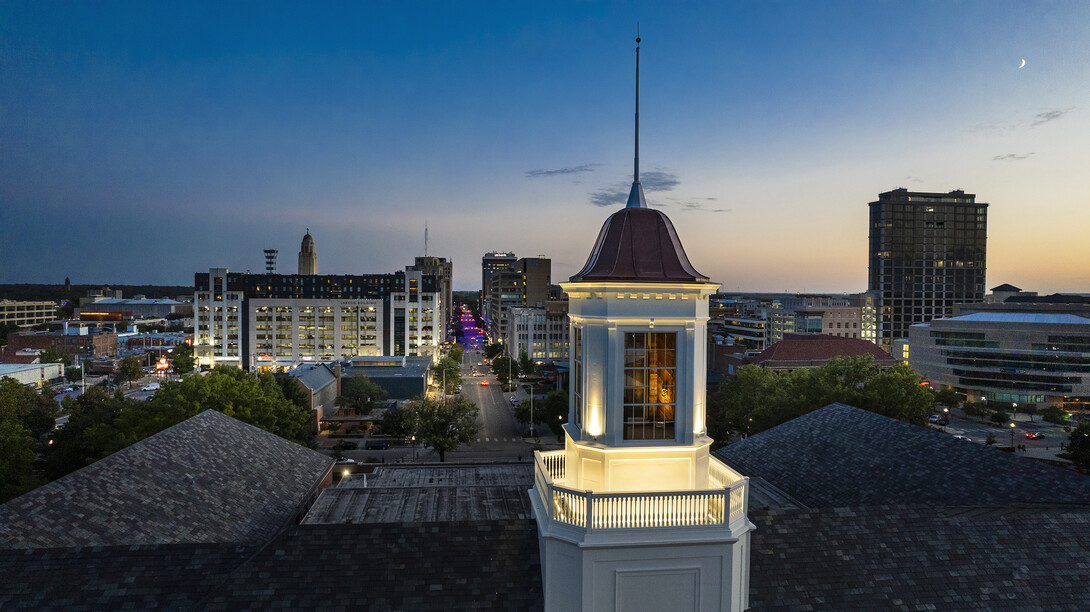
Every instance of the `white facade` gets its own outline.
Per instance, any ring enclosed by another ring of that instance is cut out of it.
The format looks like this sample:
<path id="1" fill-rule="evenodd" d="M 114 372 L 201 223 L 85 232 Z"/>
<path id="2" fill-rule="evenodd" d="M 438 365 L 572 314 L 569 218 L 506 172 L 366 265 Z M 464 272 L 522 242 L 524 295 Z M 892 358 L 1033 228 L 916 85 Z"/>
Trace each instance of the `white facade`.
<path id="1" fill-rule="evenodd" d="M 749 564 L 748 480 L 708 454 L 712 440 L 706 434 L 706 344 L 709 296 L 718 286 L 711 283 L 654 283 L 576 282 L 562 284 L 570 299 L 570 357 L 572 369 L 569 422 L 565 426 L 566 450 L 535 454 L 535 485 L 531 497 L 541 543 L 546 610 L 744 610 L 748 605 Z"/>
<path id="2" fill-rule="evenodd" d="M 532 360 L 539 362 L 565 361 L 568 357 L 568 316 L 553 316 L 544 308 L 511 308 L 508 313 L 509 326 L 505 340 L 509 356 L 517 358 L 524 353 Z"/>
<path id="3" fill-rule="evenodd" d="M 50 301 L 24 301 L 0 300 L 0 323 L 10 324 L 23 327 L 56 321 L 57 304 Z"/>
<path id="4" fill-rule="evenodd" d="M 251 360 L 247 367 L 263 370 L 283 371 L 301 363 L 316 362 L 332 362 L 356 356 L 376 356 L 382 354 L 380 338 L 384 332 L 381 316 L 383 305 L 382 300 L 276 299 L 250 299 L 248 303 L 247 311 Z"/>
<path id="5" fill-rule="evenodd" d="M 213 268 L 209 270 L 210 291 L 205 294 L 196 292 L 194 304 L 194 356 L 199 366 L 215 367 L 220 366 L 242 367 L 241 318 L 243 311 L 243 295 L 241 291 L 227 291 L 227 268 Z"/>

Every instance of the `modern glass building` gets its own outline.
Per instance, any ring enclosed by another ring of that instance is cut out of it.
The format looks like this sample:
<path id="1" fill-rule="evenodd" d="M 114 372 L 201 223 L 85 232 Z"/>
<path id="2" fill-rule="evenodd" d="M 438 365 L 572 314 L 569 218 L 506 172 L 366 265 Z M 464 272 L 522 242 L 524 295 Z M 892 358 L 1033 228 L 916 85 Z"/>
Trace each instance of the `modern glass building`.
<path id="1" fill-rule="evenodd" d="M 988 204 L 976 202 L 975 195 L 959 190 L 943 193 L 913 192 L 901 188 L 879 194 L 878 200 L 870 203 L 869 289 L 878 296 L 877 325 L 878 344 L 888 352 L 894 339 L 907 338 L 910 326 L 954 314 L 953 305 L 983 301 L 985 291 L 987 216 Z"/>
<path id="2" fill-rule="evenodd" d="M 934 384 L 950 386 L 963 393 L 972 401 L 984 401 L 1036 406 L 1085 404 L 1090 398 L 1090 318 L 1069 314 L 997 312 L 980 312 L 911 326 L 909 340 L 909 364 Z"/>

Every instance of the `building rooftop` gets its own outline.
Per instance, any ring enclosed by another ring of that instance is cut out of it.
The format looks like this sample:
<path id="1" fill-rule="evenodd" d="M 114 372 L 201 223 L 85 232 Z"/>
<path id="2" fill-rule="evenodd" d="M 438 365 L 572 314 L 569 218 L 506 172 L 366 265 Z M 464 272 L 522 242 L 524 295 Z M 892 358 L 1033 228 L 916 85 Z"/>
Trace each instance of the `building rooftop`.
<path id="1" fill-rule="evenodd" d="M 1002 311 L 986 311 L 973 313 L 937 320 L 938 321 L 980 322 L 991 323 L 1023 323 L 1049 325 L 1071 324 L 1080 325 L 1090 325 L 1090 318 L 1071 314 L 1057 313 L 1016 312 Z"/>
<path id="2" fill-rule="evenodd" d="M 198 415 L 0 506 L 0 548 L 36 548 L 139 545 L 178 543 L 223 543 L 250 544 L 267 541 L 300 511 L 334 463 L 333 459 L 210 409 Z"/>
<path id="3" fill-rule="evenodd" d="M 842 404 L 832 404 L 715 451 L 716 456 L 743 475 L 765 479 L 808 508 L 890 505 L 963 506 L 1056 503 L 1090 504 L 1090 477 L 978 444 L 957 440 L 952 436 Z"/>
<path id="4" fill-rule="evenodd" d="M 1022 289 L 1007 283 L 1005 283 L 991 289 L 992 292 L 1021 292 Z"/>
<path id="5" fill-rule="evenodd" d="M 756 528 L 752 536 L 750 567 L 751 585 L 750 610 L 1090 610 L 1090 592 L 1084 579 L 1090 572 L 1090 513 L 1038 510 L 1019 513 L 945 514 L 928 507 L 878 506 L 867 508 L 844 508 L 820 510 L 768 510 L 749 513 Z"/>
<path id="6" fill-rule="evenodd" d="M 336 376 L 331 367 L 325 364 L 311 364 L 299 366 L 292 371 L 292 375 L 296 378 L 305 386 L 313 392 L 319 391 L 327 386 L 336 382 Z"/>
<path id="7" fill-rule="evenodd" d="M 862 339 L 813 334 L 785 334 L 783 340 L 777 342 L 754 357 L 753 363 L 765 367 L 803 367 L 820 365 L 835 357 L 869 355 L 873 357 L 879 366 L 889 366 L 894 364 L 898 361 L 873 343 Z"/>
<path id="8" fill-rule="evenodd" d="M 624 208 L 610 216 L 604 224 L 585 266 L 571 278 L 571 282 L 657 282 L 706 283 L 709 279 L 695 270 L 689 261 L 675 229 L 667 216 L 659 210 L 645 208 Z"/>
<path id="9" fill-rule="evenodd" d="M 531 513 L 527 492 L 533 485 L 533 468 L 527 464 L 504 465 L 428 466 L 383 467 L 368 475 L 359 474 L 340 482 L 338 487 L 325 490 L 303 520 L 305 524 L 432 522 L 479 520 L 530 519 Z"/>

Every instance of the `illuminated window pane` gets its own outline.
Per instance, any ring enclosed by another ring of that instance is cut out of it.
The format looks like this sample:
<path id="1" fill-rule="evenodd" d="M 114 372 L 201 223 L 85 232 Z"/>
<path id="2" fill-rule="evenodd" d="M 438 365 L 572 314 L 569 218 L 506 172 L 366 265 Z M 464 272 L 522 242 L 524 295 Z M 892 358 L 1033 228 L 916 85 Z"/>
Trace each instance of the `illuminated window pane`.
<path id="1" fill-rule="evenodd" d="M 625 333 L 624 440 L 675 439 L 676 379 L 676 333 L 644 333 Z"/>

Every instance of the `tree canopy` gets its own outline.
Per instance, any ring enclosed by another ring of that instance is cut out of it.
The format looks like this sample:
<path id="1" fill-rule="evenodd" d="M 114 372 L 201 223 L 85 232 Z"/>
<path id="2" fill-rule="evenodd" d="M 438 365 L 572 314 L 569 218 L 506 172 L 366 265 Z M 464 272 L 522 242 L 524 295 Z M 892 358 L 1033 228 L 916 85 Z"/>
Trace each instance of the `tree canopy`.
<path id="1" fill-rule="evenodd" d="M 193 371 L 195 364 L 193 349 L 191 345 L 183 342 L 175 345 L 171 352 L 170 361 L 172 369 L 179 374 L 187 374 Z"/>
<path id="2" fill-rule="evenodd" d="M 366 415 L 379 406 L 387 398 L 387 393 L 382 387 L 370 380 L 367 376 L 361 374 L 342 379 L 341 395 L 336 398 L 335 405 L 344 410 L 356 415 Z"/>
<path id="3" fill-rule="evenodd" d="M 839 402 L 923 426 L 934 401 L 934 393 L 920 385 L 920 376 L 905 363 L 881 370 L 870 356 L 833 358 L 824 367 L 783 372 L 748 365 L 740 368 L 734 376 L 726 378 L 709 398 L 708 416 L 709 434 L 720 443 L 725 443 L 732 430 L 750 434 L 760 432 L 834 402 Z"/>
<path id="4" fill-rule="evenodd" d="M 50 346 L 42 350 L 38 353 L 39 363 L 63 363 L 66 367 L 71 365 L 71 361 L 67 354 L 54 347 Z"/>
<path id="5" fill-rule="evenodd" d="M 490 342 L 484 346 L 484 353 L 485 357 L 489 359 L 493 359 L 503 353 L 504 348 L 502 344 L 495 342 Z"/>
<path id="6" fill-rule="evenodd" d="M 448 355 L 431 366 L 432 372 L 433 382 L 443 385 L 445 384 L 444 393 L 449 394 L 462 383 L 461 374 L 461 368 L 458 362 L 453 359 Z"/>
<path id="7" fill-rule="evenodd" d="M 507 356 L 501 356 L 492 360 L 491 367 L 493 374 L 503 383 L 509 382 L 509 377 L 514 378 L 518 376 L 521 372 L 521 367 L 518 361 Z"/>
<path id="8" fill-rule="evenodd" d="M 279 385 L 270 373 L 258 376 L 236 368 L 221 368 L 205 376 L 189 376 L 180 381 L 164 384 L 151 401 L 136 401 L 126 398 L 120 391 L 111 397 L 100 388 L 93 387 L 76 399 L 67 398 L 64 405 L 70 413 L 68 425 L 57 430 L 47 455 L 46 472 L 50 479 L 55 479 L 209 409 L 215 410 L 289 440 L 306 445 L 312 442 L 309 410 L 286 399 Z"/>
<path id="9" fill-rule="evenodd" d="M 139 379 L 142 374 L 142 368 L 139 361 L 135 357 L 130 355 L 122 359 L 118 366 L 117 373 L 118 380 L 124 382 L 129 382 L 130 389 L 132 385 L 132 381 Z"/>
<path id="10" fill-rule="evenodd" d="M 479 429 L 477 418 L 479 411 L 478 407 L 464 396 L 458 396 L 442 401 L 423 396 L 419 396 L 405 403 L 397 412 L 409 411 L 413 414 L 402 417 L 415 426 L 415 431 L 409 431 L 406 436 L 415 435 L 418 441 L 426 446 L 431 446 L 439 455 L 441 462 L 445 461 L 445 454 L 463 444 L 469 443 L 477 437 Z"/>
<path id="11" fill-rule="evenodd" d="M 551 391 L 543 398 L 535 398 L 532 405 L 529 400 L 523 400 L 515 409 L 514 413 L 517 421 L 523 424 L 529 425 L 532 419 L 538 424 L 545 424 L 559 439 L 563 433 L 563 426 L 567 421 L 569 404 L 567 392 Z"/>
<path id="12" fill-rule="evenodd" d="M 33 473 L 35 453 L 41 449 L 41 437 L 53 429 L 58 406 L 48 387 L 40 393 L 23 385 L 10 377 L 0 378 L 0 504 L 40 485 Z"/>

